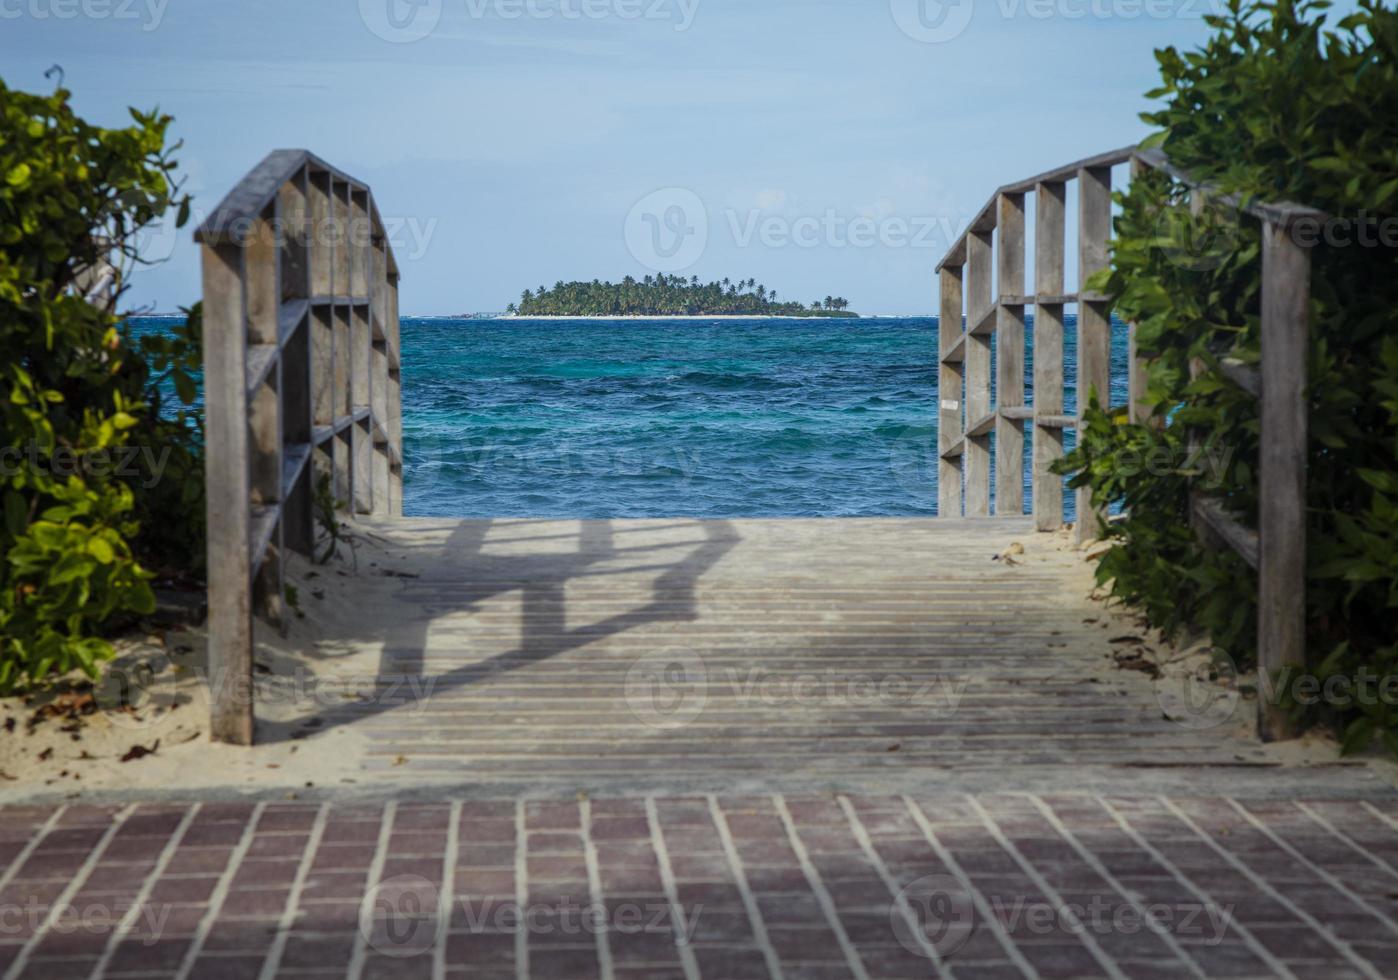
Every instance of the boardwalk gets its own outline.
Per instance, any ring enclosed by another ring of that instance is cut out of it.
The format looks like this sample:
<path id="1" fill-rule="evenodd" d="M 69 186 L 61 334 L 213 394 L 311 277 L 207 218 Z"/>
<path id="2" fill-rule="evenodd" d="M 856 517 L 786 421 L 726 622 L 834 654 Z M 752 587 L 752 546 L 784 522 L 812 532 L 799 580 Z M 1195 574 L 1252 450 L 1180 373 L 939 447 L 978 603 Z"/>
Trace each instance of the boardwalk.
<path id="1" fill-rule="evenodd" d="M 228 774 L 191 756 L 188 777 L 206 788 L 134 788 L 5 808 L 0 828 L 0 974 L 7 978 L 119 976 L 227 980 L 316 977 L 667 980 L 782 978 L 1215 977 L 1398 977 L 1398 796 L 1366 766 L 1293 767 L 1229 726 L 1167 720 L 1146 674 L 1115 666 L 1129 624 L 1087 598 L 1092 568 L 1064 535 L 1034 535 L 1026 521 L 471 521 L 360 521 L 361 566 L 333 611 L 311 614 L 325 635 L 305 656 L 326 677 L 367 672 L 399 696 L 357 699 L 260 730 L 256 748 L 216 747 L 258 761 L 330 745 L 354 785 L 243 793 Z"/>
<path id="2" fill-rule="evenodd" d="M 957 522 L 932 520 L 536 521 L 397 520 L 365 524 L 416 577 L 379 579 L 368 620 L 389 625 L 380 635 L 342 639 L 383 649 L 379 670 L 397 684 L 421 676 L 427 697 L 399 708 L 346 711 L 374 734 L 367 764 L 399 778 L 440 775 L 459 781 L 581 788 L 622 784 L 730 788 L 736 778 L 784 785 L 885 777 L 931 785 L 946 771 L 1005 777 L 1007 768 L 1235 766 L 1266 762 L 1259 748 L 1167 721 L 1144 675 L 1115 669 L 1112 640 L 1129 630 L 1087 599 L 1091 570 L 1063 535 L 1035 535 L 1027 521 Z M 1017 542 L 1027 549 L 1011 563 L 993 560 Z"/>

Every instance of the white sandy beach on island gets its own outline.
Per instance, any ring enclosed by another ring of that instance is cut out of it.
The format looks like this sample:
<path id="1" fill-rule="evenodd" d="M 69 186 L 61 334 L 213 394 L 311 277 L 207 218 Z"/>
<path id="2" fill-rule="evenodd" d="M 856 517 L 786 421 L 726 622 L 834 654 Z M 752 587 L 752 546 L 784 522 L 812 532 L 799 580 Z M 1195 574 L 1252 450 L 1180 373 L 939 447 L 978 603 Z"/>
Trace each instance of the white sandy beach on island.
<path id="1" fill-rule="evenodd" d="M 783 315 L 747 314 L 719 315 L 715 314 L 625 315 L 535 315 L 503 314 L 498 316 L 467 316 L 460 319 L 505 319 L 531 321 L 535 320 L 550 321 L 558 320 L 603 321 L 632 320 L 642 321 L 655 320 L 781 320 L 804 321 L 851 320 L 882 318 L 913 318 L 920 314 L 902 315 L 872 315 L 829 317 L 789 316 Z"/>

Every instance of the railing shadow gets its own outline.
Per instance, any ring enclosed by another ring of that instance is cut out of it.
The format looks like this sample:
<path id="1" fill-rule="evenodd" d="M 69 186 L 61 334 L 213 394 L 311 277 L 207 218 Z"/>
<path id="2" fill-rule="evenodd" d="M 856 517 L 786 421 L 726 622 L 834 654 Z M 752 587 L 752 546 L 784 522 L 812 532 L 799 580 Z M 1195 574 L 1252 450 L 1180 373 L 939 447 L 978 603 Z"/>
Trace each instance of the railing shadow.
<path id="1" fill-rule="evenodd" d="M 372 634 L 336 636 L 336 640 L 357 643 L 383 642 L 378 671 L 379 689 L 372 701 L 320 707 L 315 713 L 289 721 L 258 720 L 257 743 L 273 744 L 362 722 L 396 710 L 422 706 L 423 699 L 391 700 L 380 696 L 384 681 L 423 677 L 426 700 L 491 679 L 632 629 L 665 622 L 689 622 L 698 618 L 694 591 L 697 581 L 742 540 L 731 522 L 720 520 L 683 522 L 703 532 L 703 541 L 632 548 L 618 547 L 611 520 L 580 521 L 577 552 L 514 556 L 485 554 L 484 547 L 495 520 L 461 520 L 448 536 L 432 569 L 416 579 L 403 579 L 399 599 L 421 611 L 408 626 L 417 632 L 405 637 L 402 623 L 390 623 Z M 520 641 L 516 647 L 436 675 L 426 676 L 431 626 L 446 614 L 468 611 L 488 599 L 513 591 L 521 592 Z M 569 627 L 567 584 L 582 578 L 650 570 L 658 571 L 650 586 L 650 601 L 578 627 Z M 690 547 L 681 560 L 601 570 L 598 566 L 627 553 Z"/>

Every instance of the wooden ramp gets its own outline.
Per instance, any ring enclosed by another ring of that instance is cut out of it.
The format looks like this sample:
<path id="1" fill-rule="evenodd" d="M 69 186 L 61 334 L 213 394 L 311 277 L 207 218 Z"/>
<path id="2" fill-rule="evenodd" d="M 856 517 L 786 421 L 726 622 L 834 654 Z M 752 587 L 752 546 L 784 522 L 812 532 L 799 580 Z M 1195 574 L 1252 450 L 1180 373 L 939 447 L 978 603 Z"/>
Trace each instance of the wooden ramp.
<path id="1" fill-rule="evenodd" d="M 564 786 L 837 785 L 877 779 L 1002 779 L 1029 773 L 1046 782 L 1145 767 L 1155 770 L 1269 765 L 1260 747 L 1219 727 L 1199 729 L 1168 720 L 1146 675 L 1118 669 L 1111 657 L 1126 626 L 1087 598 L 1092 571 L 1065 533 L 1036 535 L 1027 520 L 445 520 L 396 518 L 357 524 L 391 555 L 393 575 L 366 576 L 355 587 L 359 624 L 329 641 L 379 651 L 381 683 L 395 695 L 336 713 L 369 738 L 365 768 L 393 777 L 560 788 Z M 994 558 L 1017 541 L 1026 548 L 1013 565 Z M 383 624 L 365 636 L 363 623 Z"/>

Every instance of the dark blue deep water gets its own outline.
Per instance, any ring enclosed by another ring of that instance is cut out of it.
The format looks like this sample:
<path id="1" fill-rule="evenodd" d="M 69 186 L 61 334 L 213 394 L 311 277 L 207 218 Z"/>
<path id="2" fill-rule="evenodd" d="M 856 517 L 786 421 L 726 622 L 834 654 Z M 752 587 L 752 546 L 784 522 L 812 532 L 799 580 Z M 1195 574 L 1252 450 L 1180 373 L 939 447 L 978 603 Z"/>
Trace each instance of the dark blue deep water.
<path id="1" fill-rule="evenodd" d="M 937 323 L 934 318 L 613 321 L 405 318 L 402 322 L 405 512 L 412 516 L 698 517 L 932 515 L 936 508 Z M 1114 339 L 1113 402 L 1125 402 L 1125 333 L 1118 323 Z M 1075 411 L 1075 322 L 1069 316 L 1066 343 L 1067 412 Z M 166 329 L 177 320 L 150 316 L 132 321 L 136 332 Z M 1032 380 L 1032 319 L 1026 374 Z"/>

